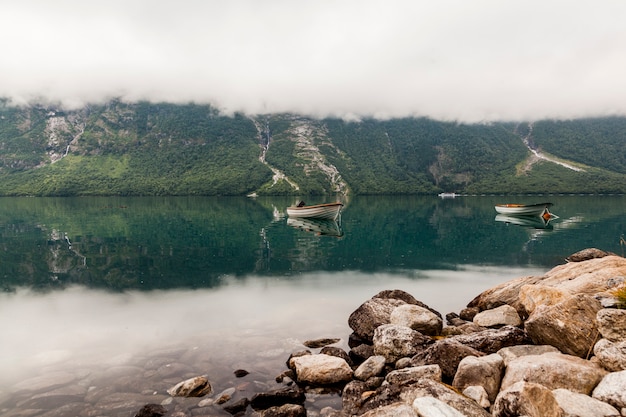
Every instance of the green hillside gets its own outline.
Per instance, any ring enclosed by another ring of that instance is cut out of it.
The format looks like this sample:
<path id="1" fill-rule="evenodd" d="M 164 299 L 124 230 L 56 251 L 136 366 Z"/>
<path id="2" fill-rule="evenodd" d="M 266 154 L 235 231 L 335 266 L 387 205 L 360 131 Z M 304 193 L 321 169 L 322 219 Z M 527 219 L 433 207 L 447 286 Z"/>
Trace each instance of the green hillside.
<path id="1" fill-rule="evenodd" d="M 463 193 L 626 193 L 626 118 L 611 118 L 525 123 L 462 124 L 415 118 L 350 122 L 337 119 L 318 120 L 296 115 L 280 114 L 249 117 L 239 114 L 227 116 L 208 105 L 187 104 L 111 102 L 70 111 L 47 106 L 13 107 L 7 100 L 0 100 L 0 195 L 66 196 L 77 195 L 243 195 L 254 194 L 293 195 L 349 193 L 356 194 L 435 194 L 443 191 Z M 526 144 L 541 153 L 540 159 L 530 151 Z"/>

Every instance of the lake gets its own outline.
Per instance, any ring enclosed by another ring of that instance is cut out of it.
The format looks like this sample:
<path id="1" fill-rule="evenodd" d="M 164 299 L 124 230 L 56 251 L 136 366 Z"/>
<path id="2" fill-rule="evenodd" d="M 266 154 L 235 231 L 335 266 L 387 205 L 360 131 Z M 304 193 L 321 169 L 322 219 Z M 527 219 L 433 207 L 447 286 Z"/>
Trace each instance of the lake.
<path id="1" fill-rule="evenodd" d="M 0 325 L 3 332 L 0 355 L 0 412 L 7 415 L 16 410 L 37 410 L 27 415 L 42 415 L 48 410 L 66 409 L 69 416 L 86 409 L 116 409 L 120 416 L 129 414 L 119 403 L 142 404 L 166 400 L 165 390 L 183 378 L 207 374 L 216 393 L 236 386 L 236 396 L 250 396 L 255 392 L 281 386 L 273 380 L 283 369 L 290 353 L 305 349 L 301 342 L 324 337 L 342 338 L 337 345 L 347 349 L 348 316 L 363 302 L 383 289 L 403 289 L 441 313 L 457 312 L 486 288 L 516 277 L 541 274 L 564 261 L 567 255 L 591 246 L 623 255 L 626 229 L 626 196 L 545 196 L 465 196 L 450 198 L 408 196 L 388 197 L 361 196 L 347 199 L 339 222 L 304 222 L 286 218 L 285 209 L 294 198 L 238 198 L 168 197 L 0 198 Z M 547 223 L 517 224 L 516 220 L 496 217 L 495 203 L 533 203 L 546 201 L 554 203 L 551 211 L 559 217 Z M 338 398 L 319 397 L 314 408 L 337 404 Z M 232 374 L 238 368 L 251 373 L 240 379 Z M 307 203 L 322 203 L 311 197 Z"/>

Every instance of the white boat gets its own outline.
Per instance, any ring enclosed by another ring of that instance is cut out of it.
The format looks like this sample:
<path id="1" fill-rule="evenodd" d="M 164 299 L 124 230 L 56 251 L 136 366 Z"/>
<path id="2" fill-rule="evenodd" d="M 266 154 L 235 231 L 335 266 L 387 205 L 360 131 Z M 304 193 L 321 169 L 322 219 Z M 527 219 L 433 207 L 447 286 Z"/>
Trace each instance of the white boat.
<path id="1" fill-rule="evenodd" d="M 551 215 L 549 211 L 549 207 L 551 207 L 553 203 L 541 203 L 537 204 L 526 205 L 522 204 L 504 204 L 496 205 L 495 208 L 496 212 L 507 215 L 522 216 L 545 216 L 549 217 Z"/>
<path id="2" fill-rule="evenodd" d="M 302 205 L 291 206 L 287 208 L 287 213 L 289 217 L 300 218 L 306 218 L 329 219 L 336 220 L 343 206 L 343 204 L 339 202 L 329 203 L 308 206 Z"/>
<path id="3" fill-rule="evenodd" d="M 438 196 L 441 198 L 454 198 L 458 195 L 455 193 L 449 193 L 443 192 L 438 194 Z"/>

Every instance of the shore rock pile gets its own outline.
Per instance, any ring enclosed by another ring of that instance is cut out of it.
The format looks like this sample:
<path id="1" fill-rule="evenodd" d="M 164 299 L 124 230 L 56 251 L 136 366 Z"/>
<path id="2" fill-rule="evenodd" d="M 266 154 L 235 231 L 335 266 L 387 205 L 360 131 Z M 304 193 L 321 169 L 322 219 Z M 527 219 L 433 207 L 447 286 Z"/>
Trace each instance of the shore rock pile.
<path id="1" fill-rule="evenodd" d="M 498 285 L 478 295 L 459 313 L 450 313 L 445 317 L 402 290 L 384 291 L 367 300 L 350 315 L 348 323 L 353 332 L 349 338 L 349 352 L 337 347 L 325 346 L 315 353 L 309 350 L 293 353 L 287 361 L 288 369 L 278 378 L 286 385 L 283 389 L 261 394 L 228 411 L 232 414 L 245 414 L 249 404 L 260 416 L 304 416 L 308 413 L 303 404 L 307 394 L 323 388 L 341 392 L 342 409 L 325 408 L 320 413 L 326 417 L 362 416 L 453 417 L 502 417 L 517 416 L 540 417 L 591 417 L 626 416 L 626 310 L 619 309 L 614 291 L 626 285 L 626 259 L 593 248 L 570 256 L 567 263 L 556 267 L 544 275 L 523 277 Z"/>

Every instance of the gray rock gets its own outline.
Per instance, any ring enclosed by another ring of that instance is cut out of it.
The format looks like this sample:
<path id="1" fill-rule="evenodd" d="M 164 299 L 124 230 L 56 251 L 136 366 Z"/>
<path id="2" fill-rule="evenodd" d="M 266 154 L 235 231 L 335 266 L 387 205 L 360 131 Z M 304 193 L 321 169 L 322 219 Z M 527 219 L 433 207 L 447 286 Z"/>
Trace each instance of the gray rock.
<path id="1" fill-rule="evenodd" d="M 458 342 L 452 339 L 442 339 L 437 341 L 426 349 L 412 357 L 411 362 L 412 366 L 430 365 L 435 364 L 440 366 L 444 380 L 452 381 L 456 372 L 458 365 L 462 359 L 468 356 L 482 356 L 485 354 Z"/>
<path id="2" fill-rule="evenodd" d="M 504 371 L 504 362 L 501 356 L 497 354 L 492 354 L 481 357 L 467 356 L 460 362 L 452 384 L 456 388 L 460 391 L 464 391 L 467 387 L 474 386 L 482 386 L 487 393 L 489 402 L 493 402 L 498 394 Z"/>
<path id="3" fill-rule="evenodd" d="M 473 333 L 463 335 L 453 336 L 450 339 L 487 354 L 495 353 L 506 347 L 529 343 L 530 342 L 524 330 L 513 326 L 505 326 L 498 329 L 488 329 Z"/>
<path id="4" fill-rule="evenodd" d="M 497 353 L 503 358 L 505 366 L 508 366 L 508 363 L 513 360 L 523 356 L 535 355 L 539 355 L 550 352 L 555 353 L 561 352 L 553 346 L 549 345 L 518 345 L 514 346 L 507 347 L 500 349 Z"/>
<path id="5" fill-rule="evenodd" d="M 385 357 L 388 364 L 392 363 L 403 357 L 410 357 L 423 350 L 425 346 L 433 343 L 432 339 L 408 327 L 394 324 L 385 324 L 376 328 L 373 337 L 374 353 Z"/>
<path id="6" fill-rule="evenodd" d="M 598 311 L 596 318 L 598 327 L 598 329 L 603 337 L 613 342 L 617 342 L 626 341 L 626 309 L 613 309 L 615 308 L 607 309 L 605 308 Z"/>
<path id="7" fill-rule="evenodd" d="M 566 389 L 555 389 L 553 393 L 557 402 L 564 412 L 563 417 L 620 417 L 619 411 L 612 406 L 606 403 L 583 394 L 573 392 Z"/>
<path id="8" fill-rule="evenodd" d="M 425 335 L 436 336 L 440 334 L 443 326 L 443 321 L 440 317 L 426 308 L 417 305 L 408 304 L 397 307 L 393 310 L 390 317 L 390 323 L 408 327 Z"/>
<path id="9" fill-rule="evenodd" d="M 323 354 L 308 355 L 292 358 L 290 361 L 294 368 L 296 373 L 296 377 L 299 382 L 310 383 L 316 385 L 327 385 L 350 381 L 353 376 L 353 371 L 344 359 Z"/>
<path id="10" fill-rule="evenodd" d="M 406 304 L 406 302 L 395 298 L 373 298 L 366 301 L 351 314 L 348 319 L 348 324 L 358 338 L 371 342 L 374 334 L 375 329 L 381 325 L 390 323 L 390 317 L 393 310 L 399 306 Z"/>
<path id="11" fill-rule="evenodd" d="M 487 392 L 483 386 L 469 386 L 462 391 L 464 395 L 472 399 L 483 408 L 487 409 L 491 406 L 491 402 L 489 401 Z"/>
<path id="12" fill-rule="evenodd" d="M 354 378 L 364 381 L 372 377 L 380 375 L 383 370 L 385 366 L 386 360 L 384 356 L 375 356 L 370 357 L 363 362 L 354 372 Z"/>
<path id="13" fill-rule="evenodd" d="M 192 378 L 188 379 L 177 384 L 173 387 L 167 390 L 168 394 L 172 396 L 181 397 L 201 397 L 211 393 L 212 389 L 211 385 L 207 378 L 203 376 L 199 376 Z"/>
<path id="14" fill-rule="evenodd" d="M 593 391 L 592 396 L 594 398 L 609 404 L 620 410 L 626 408 L 626 371 L 620 371 L 607 374 L 598 384 Z"/>
<path id="15" fill-rule="evenodd" d="M 441 382 L 442 380 L 442 373 L 441 368 L 437 365 L 425 365 L 421 366 L 411 367 L 396 370 L 389 372 L 386 376 L 384 380 L 391 384 L 404 384 L 410 382 L 415 382 L 421 379 L 426 378 Z"/>
<path id="16" fill-rule="evenodd" d="M 361 415 L 361 417 L 419 417 L 413 407 L 405 403 L 401 402 L 396 403 L 392 404 L 378 408 L 374 410 L 371 410 Z"/>
<path id="17" fill-rule="evenodd" d="M 574 356 L 557 353 L 547 353 L 540 355 L 523 356 L 508 362 L 501 386 L 502 391 L 521 381 L 537 383 L 551 390 L 561 388 L 588 395 L 606 374 L 607 372 L 597 364 Z"/>
<path id="18" fill-rule="evenodd" d="M 465 415 L 447 404 L 433 397 L 418 397 L 413 402 L 413 408 L 420 417 L 435 417 L 439 416 L 446 417 L 465 417 Z"/>
<path id="19" fill-rule="evenodd" d="M 626 341 L 614 342 L 607 339 L 601 339 L 594 345 L 594 354 L 597 359 L 604 368 L 612 372 L 626 370 Z"/>

